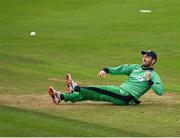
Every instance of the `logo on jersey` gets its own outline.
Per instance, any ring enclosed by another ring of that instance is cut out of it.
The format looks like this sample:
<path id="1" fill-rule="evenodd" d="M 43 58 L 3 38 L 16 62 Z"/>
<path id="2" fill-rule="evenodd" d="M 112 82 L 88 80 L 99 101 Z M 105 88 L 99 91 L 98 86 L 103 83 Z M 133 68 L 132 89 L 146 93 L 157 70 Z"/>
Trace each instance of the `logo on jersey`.
<path id="1" fill-rule="evenodd" d="M 142 70 L 140 69 L 134 69 L 133 72 L 140 72 Z"/>
<path id="2" fill-rule="evenodd" d="M 135 75 L 131 75 L 130 77 L 129 75 L 129 78 L 140 81 L 145 81 L 146 79 L 144 77 Z"/>

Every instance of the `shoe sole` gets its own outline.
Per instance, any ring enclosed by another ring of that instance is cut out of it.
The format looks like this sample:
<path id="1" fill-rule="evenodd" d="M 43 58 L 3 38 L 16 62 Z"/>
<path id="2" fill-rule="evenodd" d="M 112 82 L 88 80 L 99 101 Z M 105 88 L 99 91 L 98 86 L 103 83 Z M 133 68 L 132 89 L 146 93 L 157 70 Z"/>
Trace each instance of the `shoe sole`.
<path id="1" fill-rule="evenodd" d="M 71 93 L 71 91 L 70 87 L 72 78 L 71 79 L 71 74 L 68 73 L 66 76 L 66 80 L 65 78 L 67 87 L 66 91 L 67 93 Z"/>
<path id="2" fill-rule="evenodd" d="M 55 98 L 54 90 L 53 87 L 49 87 L 48 90 L 48 92 L 50 96 L 52 99 L 53 103 L 57 105 L 58 103 Z"/>

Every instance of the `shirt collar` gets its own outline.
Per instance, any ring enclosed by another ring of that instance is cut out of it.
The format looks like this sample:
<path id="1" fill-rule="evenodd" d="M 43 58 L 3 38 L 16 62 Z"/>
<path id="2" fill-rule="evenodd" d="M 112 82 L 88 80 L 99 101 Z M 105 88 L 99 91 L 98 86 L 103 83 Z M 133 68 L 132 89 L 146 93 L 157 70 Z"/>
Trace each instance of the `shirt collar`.
<path id="1" fill-rule="evenodd" d="M 149 70 L 153 71 L 155 69 L 151 67 L 144 67 L 143 65 L 140 67 L 144 70 Z"/>

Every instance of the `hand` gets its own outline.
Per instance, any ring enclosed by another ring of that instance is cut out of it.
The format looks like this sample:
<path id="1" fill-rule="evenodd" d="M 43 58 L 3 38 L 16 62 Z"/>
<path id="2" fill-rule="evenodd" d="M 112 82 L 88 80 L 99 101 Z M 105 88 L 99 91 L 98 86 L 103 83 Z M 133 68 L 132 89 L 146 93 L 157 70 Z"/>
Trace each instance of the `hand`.
<path id="1" fill-rule="evenodd" d="M 104 78 L 105 78 L 107 73 L 105 71 L 101 70 L 98 75 L 99 75 L 99 77 L 103 79 Z"/>
<path id="2" fill-rule="evenodd" d="M 151 78 L 151 72 L 150 71 L 146 71 L 145 74 L 146 79 L 148 82 Z"/>

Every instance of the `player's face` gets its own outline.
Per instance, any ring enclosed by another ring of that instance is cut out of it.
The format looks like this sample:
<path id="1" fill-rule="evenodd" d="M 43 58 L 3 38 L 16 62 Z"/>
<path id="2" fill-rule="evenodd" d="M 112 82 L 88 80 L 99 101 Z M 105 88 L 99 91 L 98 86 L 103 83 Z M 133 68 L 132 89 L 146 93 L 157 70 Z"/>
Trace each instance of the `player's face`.
<path id="1" fill-rule="evenodd" d="M 143 57 L 143 66 L 148 67 L 152 67 L 153 66 L 155 61 L 152 57 L 147 55 L 146 53 Z"/>

